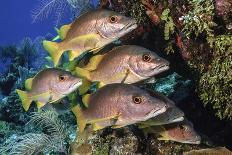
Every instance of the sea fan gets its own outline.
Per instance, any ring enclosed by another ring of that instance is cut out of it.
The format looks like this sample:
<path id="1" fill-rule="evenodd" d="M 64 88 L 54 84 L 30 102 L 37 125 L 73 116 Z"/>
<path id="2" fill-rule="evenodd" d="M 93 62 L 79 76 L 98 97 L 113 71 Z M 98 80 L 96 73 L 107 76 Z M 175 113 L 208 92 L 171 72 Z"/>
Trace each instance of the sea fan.
<path id="1" fill-rule="evenodd" d="M 34 22 L 47 18 L 53 14 L 58 18 L 58 20 L 61 18 L 63 11 L 67 5 L 65 4 L 67 4 L 67 0 L 41 0 L 39 4 L 32 12 L 32 16 L 33 22 Z"/>
<path id="2" fill-rule="evenodd" d="M 62 120 L 58 118 L 58 114 L 54 111 L 48 110 L 47 111 L 37 112 L 33 113 L 33 114 L 29 123 L 29 125 L 34 124 L 35 124 L 36 128 L 35 133 L 30 133 L 7 140 L 3 146 L 0 150 L 0 154 L 3 155 L 7 154 L 8 155 L 26 155 L 52 153 L 62 153 L 67 154 L 67 149 L 66 145 L 68 144 L 68 137 L 66 129 L 67 129 L 66 125 L 65 124 Z M 36 133 L 39 131 L 44 131 L 40 133 Z"/>
<path id="3" fill-rule="evenodd" d="M 31 133 L 21 136 L 18 137 L 14 139 L 7 144 L 0 150 L 0 154 L 15 155 L 30 155 L 38 153 L 45 152 L 47 148 L 48 150 L 50 145 L 47 144 L 51 144 L 51 140 L 48 135 L 44 134 L 40 134 Z"/>
<path id="4" fill-rule="evenodd" d="M 80 13 L 85 12 L 85 11 L 96 7 L 96 2 L 98 2 L 98 0 L 41 0 L 39 5 L 32 11 L 32 16 L 33 22 L 34 22 L 45 19 L 53 15 L 54 18 L 55 16 L 55 25 L 57 26 L 61 21 L 65 13 L 66 14 L 67 14 L 67 10 L 71 11 L 73 15 L 71 18 L 78 16 Z"/>
<path id="5" fill-rule="evenodd" d="M 66 152 L 66 145 L 65 143 L 68 139 L 67 130 L 66 132 L 67 127 L 65 123 L 60 119 L 59 120 L 58 115 L 55 111 L 49 110 L 38 113 L 38 112 L 33 113 L 32 118 L 29 123 L 33 123 L 34 124 L 38 127 L 42 128 L 44 132 L 50 136 L 53 142 L 54 150 L 56 150 L 58 152 Z"/>

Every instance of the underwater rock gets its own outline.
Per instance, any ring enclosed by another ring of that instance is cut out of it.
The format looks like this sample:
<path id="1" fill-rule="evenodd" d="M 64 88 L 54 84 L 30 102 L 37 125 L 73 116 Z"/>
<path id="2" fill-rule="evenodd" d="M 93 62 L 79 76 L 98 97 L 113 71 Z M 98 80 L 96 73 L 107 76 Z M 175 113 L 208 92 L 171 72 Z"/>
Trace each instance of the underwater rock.
<path id="1" fill-rule="evenodd" d="M 107 129 L 100 135 L 96 136 L 94 139 L 90 140 L 90 144 L 94 145 L 93 146 L 93 154 L 96 155 L 118 154 L 136 154 L 139 148 L 140 148 L 139 144 L 140 145 L 138 138 L 132 131 L 127 128 L 123 128 L 121 129 L 117 129 L 112 131 L 111 129 L 107 130 Z"/>
<path id="2" fill-rule="evenodd" d="M 226 16 L 232 13 L 231 10 L 232 12 L 231 7 L 232 9 L 232 1 L 230 0 L 215 0 L 215 2 L 216 8 L 215 6 L 217 14 L 220 16 Z"/>

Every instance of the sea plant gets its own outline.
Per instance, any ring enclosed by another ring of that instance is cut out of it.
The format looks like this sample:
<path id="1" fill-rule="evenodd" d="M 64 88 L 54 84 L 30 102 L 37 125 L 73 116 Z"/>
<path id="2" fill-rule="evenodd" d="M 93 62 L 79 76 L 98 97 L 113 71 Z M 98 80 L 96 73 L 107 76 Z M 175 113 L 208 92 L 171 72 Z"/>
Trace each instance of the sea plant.
<path id="1" fill-rule="evenodd" d="M 31 123 L 35 125 L 33 131 L 33 132 L 22 135 L 15 138 L 14 140 L 5 142 L 3 146 L 0 151 L 0 154 L 15 155 L 32 155 L 38 153 L 63 153 L 67 154 L 68 150 L 67 149 L 68 140 L 67 129 L 66 124 L 59 118 L 57 113 L 55 111 L 49 110 L 45 110 L 47 111 L 36 112 L 31 116 L 31 120 L 29 121 L 28 125 L 31 125 Z"/>
<path id="2" fill-rule="evenodd" d="M 71 16 L 67 17 L 70 18 L 70 19 L 77 16 L 81 13 L 89 9 L 96 7 L 96 5 L 98 2 L 98 0 L 42 0 L 34 10 L 32 10 L 32 16 L 33 22 L 34 22 L 48 18 L 52 16 L 55 17 L 55 22 L 54 22 L 56 26 L 60 23 L 65 14 L 69 14 Z M 71 11 L 71 13 L 66 13 L 69 11 Z"/>
<path id="3" fill-rule="evenodd" d="M 207 38 L 212 37 L 213 37 L 213 32 L 212 27 L 216 26 L 217 25 L 213 22 L 214 10 L 214 5 L 213 0 L 188 0 L 191 10 L 185 15 L 183 16 L 183 20 L 184 26 L 182 30 L 184 34 L 188 37 L 193 33 L 197 36 L 202 33 L 206 33 Z"/>
<path id="4" fill-rule="evenodd" d="M 174 31 L 175 25 L 171 16 L 170 15 L 170 9 L 169 8 L 165 9 L 162 13 L 160 19 L 161 17 L 161 20 L 165 22 L 164 31 L 164 38 L 165 40 L 169 40 L 170 39 L 170 35 L 174 33 Z"/>
<path id="5" fill-rule="evenodd" d="M 211 41 L 211 46 L 213 49 L 213 60 L 209 67 L 209 68 L 206 72 L 202 72 L 202 76 L 200 78 L 199 84 L 198 86 L 200 97 L 204 103 L 208 105 L 212 105 L 213 107 L 216 111 L 216 115 L 220 118 L 232 119 L 232 36 L 230 35 L 220 35 L 216 37 Z"/>

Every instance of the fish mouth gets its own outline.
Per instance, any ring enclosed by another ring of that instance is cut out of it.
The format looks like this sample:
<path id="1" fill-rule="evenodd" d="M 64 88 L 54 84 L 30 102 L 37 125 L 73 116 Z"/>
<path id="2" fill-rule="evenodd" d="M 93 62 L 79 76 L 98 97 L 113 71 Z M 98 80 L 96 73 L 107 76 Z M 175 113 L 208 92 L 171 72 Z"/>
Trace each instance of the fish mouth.
<path id="1" fill-rule="evenodd" d="M 74 91 L 79 87 L 82 85 L 82 80 L 80 80 L 76 82 L 69 86 L 69 89 L 71 89 L 71 91 L 67 93 L 63 93 L 64 96 L 66 96 L 73 92 Z"/>
<path id="2" fill-rule="evenodd" d="M 160 65 L 153 70 L 164 71 L 169 69 L 169 64 L 162 64 Z"/>
<path id="3" fill-rule="evenodd" d="M 155 117 L 163 113 L 167 110 L 166 106 L 162 107 L 161 109 L 155 110 L 157 109 L 153 109 L 146 115 L 146 119 L 145 120 Z"/>
<path id="4" fill-rule="evenodd" d="M 180 122 L 184 120 L 184 117 L 180 117 L 176 118 L 170 121 L 169 123 L 173 123 Z"/>
<path id="5" fill-rule="evenodd" d="M 138 25 L 137 25 L 136 21 L 132 22 L 131 22 L 127 24 L 124 28 L 125 29 L 133 29 L 137 28 Z"/>

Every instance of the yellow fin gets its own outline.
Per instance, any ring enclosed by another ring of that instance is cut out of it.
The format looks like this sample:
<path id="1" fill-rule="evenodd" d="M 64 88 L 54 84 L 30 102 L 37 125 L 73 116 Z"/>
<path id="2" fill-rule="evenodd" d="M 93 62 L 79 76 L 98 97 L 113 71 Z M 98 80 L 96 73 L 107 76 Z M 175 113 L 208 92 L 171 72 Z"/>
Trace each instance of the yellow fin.
<path id="1" fill-rule="evenodd" d="M 89 80 L 90 80 L 90 72 L 87 70 L 83 69 L 79 67 L 76 67 L 75 70 L 75 74 L 80 77 L 85 78 Z"/>
<path id="2" fill-rule="evenodd" d="M 85 128 L 87 123 L 82 113 L 81 107 L 78 105 L 76 105 L 76 106 L 72 108 L 72 111 L 76 117 L 77 122 L 79 129 L 79 135 L 81 132 L 82 134 Z"/>
<path id="3" fill-rule="evenodd" d="M 105 84 L 103 82 L 99 82 L 97 85 L 98 88 L 100 88 L 104 86 Z"/>
<path id="4" fill-rule="evenodd" d="M 43 43 L 43 47 L 47 50 L 51 57 L 53 61 L 55 67 L 56 66 L 57 66 L 59 62 L 60 58 L 62 55 L 64 51 L 60 50 L 59 45 L 59 43 L 48 41 L 44 40 Z"/>
<path id="5" fill-rule="evenodd" d="M 26 80 L 25 83 L 25 87 L 27 90 L 31 90 L 32 86 L 33 78 L 30 78 Z"/>
<path id="6" fill-rule="evenodd" d="M 138 128 L 143 129 L 151 126 L 147 125 L 149 124 L 144 124 L 142 123 L 138 125 Z"/>
<path id="7" fill-rule="evenodd" d="M 90 59 L 89 63 L 85 66 L 82 68 L 90 71 L 96 70 L 98 65 L 104 57 L 104 55 L 98 55 L 94 56 Z"/>
<path id="8" fill-rule="evenodd" d="M 77 51 L 69 51 L 68 55 L 69 53 L 69 61 L 72 61 L 76 58 L 82 54 L 82 53 L 83 52 L 79 51 L 75 50 Z"/>
<path id="9" fill-rule="evenodd" d="M 89 89 L 92 83 L 88 80 L 85 78 L 82 80 L 82 85 L 78 88 L 80 96 L 81 95 L 82 95 L 86 93 Z"/>
<path id="10" fill-rule="evenodd" d="M 94 131 L 100 130 L 104 128 L 104 127 L 97 124 L 98 123 L 93 123 L 92 126 Z"/>
<path id="11" fill-rule="evenodd" d="M 45 104 L 46 103 L 40 102 L 37 101 L 36 104 L 38 109 L 41 109 Z"/>
<path id="12" fill-rule="evenodd" d="M 94 123 L 106 121 L 114 119 L 118 119 L 119 115 L 113 115 L 115 116 L 111 116 L 103 118 L 99 118 L 88 121 L 88 123 L 93 124 Z"/>
<path id="13" fill-rule="evenodd" d="M 22 102 L 22 105 L 25 111 L 29 111 L 28 110 L 30 106 L 32 101 L 28 96 L 27 92 L 17 89 L 16 90 L 16 91 L 18 94 Z"/>
<path id="14" fill-rule="evenodd" d="M 58 34 L 61 40 L 64 40 L 65 39 L 67 34 L 70 29 L 72 24 L 67 24 L 69 25 L 63 25 L 58 32 Z"/>
<path id="15" fill-rule="evenodd" d="M 86 108 L 87 107 L 88 107 L 89 100 L 90 98 L 90 94 L 87 94 L 83 96 L 82 101 Z"/>
<path id="16" fill-rule="evenodd" d="M 86 48 L 86 50 L 99 49 L 96 46 L 99 41 L 99 35 L 94 33 L 89 33 L 91 34 L 82 35 L 72 39 L 73 40 L 69 41 L 69 44 L 76 44 L 81 46 L 82 47 Z"/>

